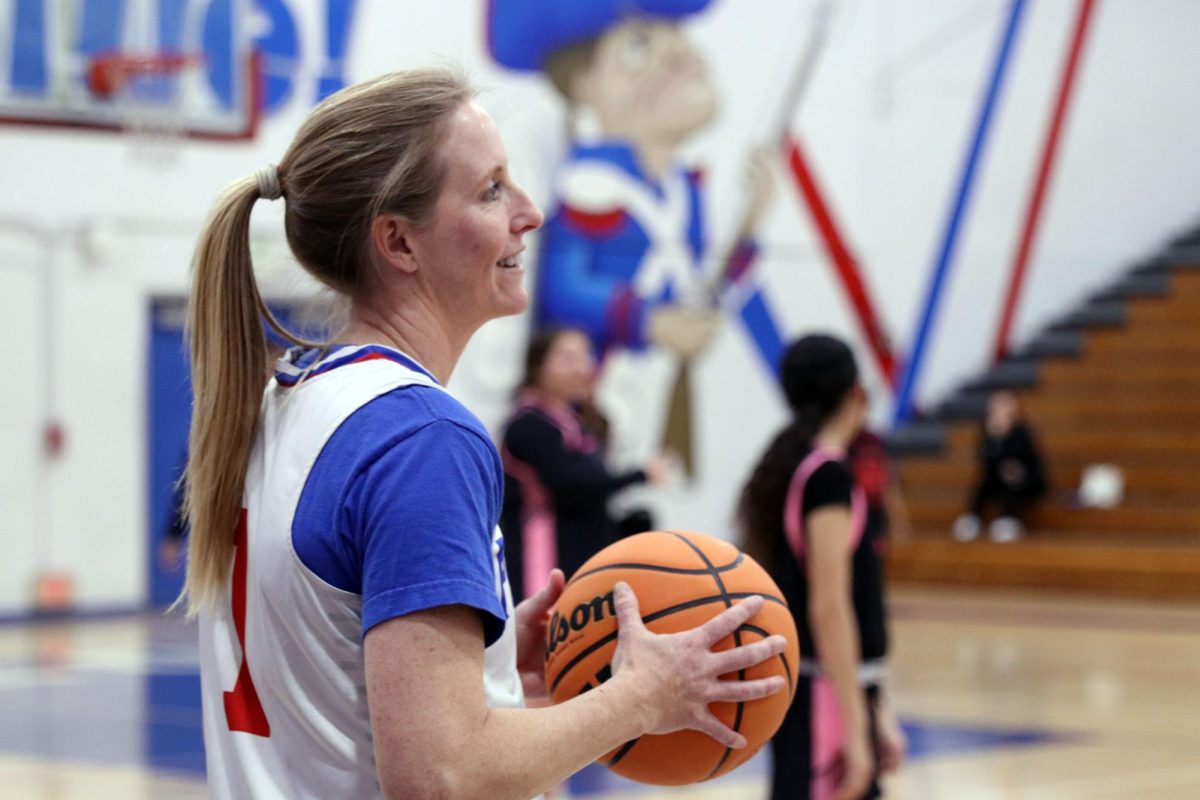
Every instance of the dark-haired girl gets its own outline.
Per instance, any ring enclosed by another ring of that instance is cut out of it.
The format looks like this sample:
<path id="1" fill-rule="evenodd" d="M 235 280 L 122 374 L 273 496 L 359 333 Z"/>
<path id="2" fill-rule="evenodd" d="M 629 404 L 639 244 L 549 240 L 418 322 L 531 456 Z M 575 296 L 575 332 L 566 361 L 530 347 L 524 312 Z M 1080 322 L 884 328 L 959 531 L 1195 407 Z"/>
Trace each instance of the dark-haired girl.
<path id="1" fill-rule="evenodd" d="M 590 340 L 579 328 L 553 327 L 534 334 L 527 351 L 525 373 L 517 394 L 515 408 L 502 435 L 502 452 L 505 474 L 505 494 L 502 519 L 510 581 L 515 598 L 531 596 L 544 585 L 553 567 L 558 566 L 568 578 L 591 556 L 620 537 L 620 525 L 609 513 L 608 500 L 622 488 L 644 482 L 663 483 L 667 466 L 662 458 L 655 459 L 639 470 L 611 472 L 605 462 L 606 419 L 590 400 L 597 373 Z M 649 529 L 648 521 L 640 529 Z"/>
<path id="2" fill-rule="evenodd" d="M 738 512 L 744 529 L 744 548 L 771 572 L 795 613 L 804 658 L 796 699 L 772 745 L 774 760 L 772 799 L 777 800 L 878 798 L 878 774 L 896 768 L 903 756 L 906 742 L 881 689 L 887 643 L 881 570 L 855 570 L 855 561 L 879 559 L 876 543 L 864 535 L 866 503 L 845 462 L 846 450 L 865 422 L 866 398 L 850 348 L 831 336 L 810 335 L 796 341 L 786 351 L 781 364 L 781 380 L 793 420 L 772 442 L 743 489 Z M 864 575 L 874 576 L 867 586 L 854 585 Z"/>

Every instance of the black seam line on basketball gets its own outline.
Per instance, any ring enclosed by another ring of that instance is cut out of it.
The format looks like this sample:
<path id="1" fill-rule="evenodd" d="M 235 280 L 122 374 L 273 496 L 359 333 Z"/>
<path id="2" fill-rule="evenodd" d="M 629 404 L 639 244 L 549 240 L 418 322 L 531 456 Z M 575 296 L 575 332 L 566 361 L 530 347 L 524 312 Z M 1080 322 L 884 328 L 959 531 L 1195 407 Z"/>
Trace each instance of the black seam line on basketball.
<path id="1" fill-rule="evenodd" d="M 630 752 L 635 745 L 640 741 L 641 737 L 630 741 L 624 744 L 611 760 L 607 762 L 606 766 L 613 767 Z"/>
<path id="2" fill-rule="evenodd" d="M 728 597 L 735 599 L 744 599 L 753 596 L 758 596 L 763 598 L 765 602 L 773 603 L 787 607 L 787 603 L 782 598 L 767 594 L 752 592 L 729 592 Z"/>
<path id="3" fill-rule="evenodd" d="M 575 656 L 559 673 L 549 687 L 551 692 L 555 690 L 563 678 L 576 666 L 591 654 L 617 637 L 618 631 L 613 632 L 599 639 Z M 695 599 L 655 612 L 642 618 L 643 624 L 647 624 L 665 616 L 675 613 L 722 600 L 721 596 L 715 595 Z M 779 598 L 767 595 L 761 595 L 770 602 L 774 602 L 787 607 L 786 602 Z M 750 597 L 751 593 L 731 593 L 728 597 L 739 598 Z"/>
<path id="4" fill-rule="evenodd" d="M 616 569 L 623 569 L 640 570 L 670 574 L 699 575 L 711 574 L 711 569 L 707 568 L 691 569 L 661 566 L 641 563 L 613 563 L 590 569 L 586 572 L 578 573 L 572 577 L 572 583 L 584 577 L 601 572 Z M 715 569 L 719 572 L 729 571 L 736 568 L 743 562 L 744 556 L 739 552 L 738 556 L 735 561 Z"/>
<path id="5" fill-rule="evenodd" d="M 680 533 L 675 531 L 668 531 L 690 547 L 709 569 L 710 573 L 727 608 L 731 608 L 733 604 L 728 591 L 714 565 L 700 548 Z M 736 705 L 735 718 L 731 728 L 735 733 L 739 732 L 744 715 L 744 703 L 739 701 Z M 710 779 L 725 762 L 731 753 L 731 747 L 726 747 L 721 757 L 705 779 Z M 734 647 L 741 647 L 740 625 L 733 633 Z M 745 670 L 741 668 L 738 672 L 738 681 L 745 680 Z"/>
<path id="6" fill-rule="evenodd" d="M 794 696 L 795 689 L 789 663 L 784 653 L 780 653 L 777 657 L 779 658 L 784 668 L 789 689 L 789 695 Z M 758 634 L 765 639 L 770 635 L 764 628 L 748 624 L 742 624 L 741 628 Z"/>
<path id="7" fill-rule="evenodd" d="M 726 747 L 723 752 L 717 763 L 702 780 L 710 780 L 716 775 L 728 759 L 732 751 L 730 748 Z M 740 711 L 741 704 L 739 704 L 739 709 Z"/>

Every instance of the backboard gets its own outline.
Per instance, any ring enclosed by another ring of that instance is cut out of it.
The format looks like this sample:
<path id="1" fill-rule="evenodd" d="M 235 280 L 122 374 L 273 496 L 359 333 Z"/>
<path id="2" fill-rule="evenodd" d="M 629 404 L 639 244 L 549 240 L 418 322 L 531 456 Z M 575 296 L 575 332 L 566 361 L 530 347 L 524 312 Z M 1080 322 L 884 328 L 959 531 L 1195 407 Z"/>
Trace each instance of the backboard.
<path id="1" fill-rule="evenodd" d="M 176 136 L 221 140 L 244 140 L 255 136 L 260 108 L 260 77 L 249 29 L 251 0 L 0 0 L 0 124 L 20 124 L 114 131 L 153 131 Z"/>

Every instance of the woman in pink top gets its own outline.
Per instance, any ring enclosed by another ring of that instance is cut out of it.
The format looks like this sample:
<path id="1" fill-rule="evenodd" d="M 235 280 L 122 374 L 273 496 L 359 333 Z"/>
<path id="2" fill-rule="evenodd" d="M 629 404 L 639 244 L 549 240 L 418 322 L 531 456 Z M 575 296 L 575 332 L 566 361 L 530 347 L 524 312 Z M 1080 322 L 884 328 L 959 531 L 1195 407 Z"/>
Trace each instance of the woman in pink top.
<path id="1" fill-rule="evenodd" d="M 663 458 L 657 458 L 640 469 L 624 472 L 611 472 L 605 462 L 607 421 L 591 400 L 597 369 L 590 340 L 580 329 L 558 326 L 535 333 L 527 352 L 525 374 L 516 398 L 516 407 L 502 435 L 502 454 L 505 471 L 505 499 L 502 519 L 510 581 L 515 596 L 530 596 L 543 586 L 555 565 L 569 577 L 591 556 L 620 537 L 623 526 L 609 514 L 608 499 L 625 487 L 643 482 L 662 483 L 666 472 Z M 626 533 L 650 529 L 648 514 L 640 523 Z"/>

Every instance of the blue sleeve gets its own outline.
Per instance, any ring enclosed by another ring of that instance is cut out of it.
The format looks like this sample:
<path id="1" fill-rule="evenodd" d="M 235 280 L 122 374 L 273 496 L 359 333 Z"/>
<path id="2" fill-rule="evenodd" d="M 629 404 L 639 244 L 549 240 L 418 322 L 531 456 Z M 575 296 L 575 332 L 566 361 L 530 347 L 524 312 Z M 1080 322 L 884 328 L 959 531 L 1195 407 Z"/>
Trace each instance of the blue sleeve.
<path id="1" fill-rule="evenodd" d="M 486 644 L 490 645 L 502 632 L 507 614 L 497 586 L 497 563 L 493 548 L 493 531 L 499 515 L 501 471 L 494 447 L 476 432 L 448 419 L 431 422 L 389 448 L 358 477 L 345 500 L 344 511 L 351 517 L 362 560 L 362 629 L 364 634 L 375 625 L 397 616 L 446 605 L 464 605 L 482 612 Z"/>

